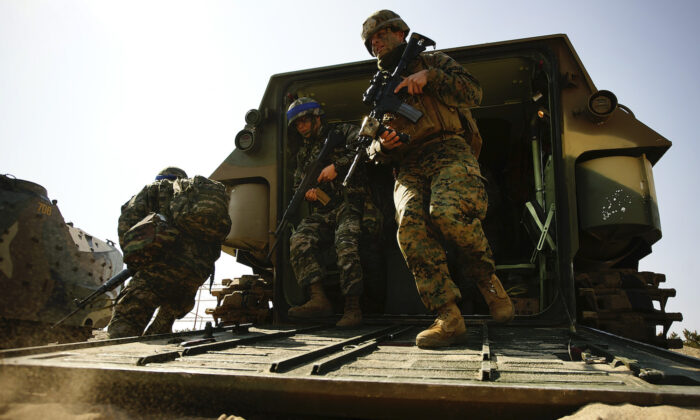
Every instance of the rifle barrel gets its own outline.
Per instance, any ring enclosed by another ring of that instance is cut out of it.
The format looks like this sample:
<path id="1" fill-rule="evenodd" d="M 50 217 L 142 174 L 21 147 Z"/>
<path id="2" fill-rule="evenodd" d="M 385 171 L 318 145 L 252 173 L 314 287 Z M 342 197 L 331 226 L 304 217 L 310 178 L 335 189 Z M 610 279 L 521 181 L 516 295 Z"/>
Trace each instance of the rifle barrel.
<path id="1" fill-rule="evenodd" d="M 128 278 L 132 276 L 132 272 L 127 268 L 125 268 L 106 282 L 96 290 L 77 304 L 77 308 L 50 327 L 53 328 L 59 325 L 92 302 L 95 297 L 113 289 L 119 285 L 125 282 Z"/>

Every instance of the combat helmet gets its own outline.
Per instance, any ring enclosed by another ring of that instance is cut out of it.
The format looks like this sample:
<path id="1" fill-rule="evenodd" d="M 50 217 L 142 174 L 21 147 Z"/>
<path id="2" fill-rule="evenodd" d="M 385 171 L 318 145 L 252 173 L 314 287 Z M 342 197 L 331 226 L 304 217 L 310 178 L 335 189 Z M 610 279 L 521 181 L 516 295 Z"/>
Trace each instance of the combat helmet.
<path id="1" fill-rule="evenodd" d="M 173 181 L 179 178 L 187 178 L 187 175 L 185 171 L 179 168 L 175 167 L 166 167 L 157 174 L 156 180 L 168 179 Z"/>
<path id="2" fill-rule="evenodd" d="M 370 42 L 373 35 L 381 29 L 386 28 L 392 28 L 398 31 L 404 31 L 406 35 L 410 32 L 410 28 L 399 15 L 392 11 L 384 9 L 375 12 L 363 22 L 361 37 L 370 55 L 372 55 L 371 42 Z"/>
<path id="3" fill-rule="evenodd" d="M 319 103 L 313 99 L 308 97 L 301 97 L 291 103 L 286 114 L 288 121 L 288 127 L 290 127 L 295 120 L 306 115 L 313 115 L 320 116 L 324 114 L 324 112 Z"/>

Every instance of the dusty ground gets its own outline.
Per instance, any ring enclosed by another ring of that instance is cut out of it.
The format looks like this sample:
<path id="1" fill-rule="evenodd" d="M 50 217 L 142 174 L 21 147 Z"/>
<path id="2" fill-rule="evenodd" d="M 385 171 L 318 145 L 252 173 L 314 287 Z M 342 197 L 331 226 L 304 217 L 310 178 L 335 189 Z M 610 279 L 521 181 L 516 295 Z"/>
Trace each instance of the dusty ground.
<path id="1" fill-rule="evenodd" d="M 130 420 L 134 419 L 151 420 L 245 420 L 241 417 L 222 415 L 218 417 L 202 417 L 163 415 L 147 415 L 126 411 L 114 406 L 106 405 L 84 404 L 74 403 L 70 404 L 48 403 L 12 403 L 7 405 L 0 404 L 0 420 L 35 420 L 40 419 L 63 420 Z"/>
<path id="2" fill-rule="evenodd" d="M 700 358 L 700 349 L 692 347 L 686 346 L 685 346 L 681 349 L 675 349 L 674 351 L 690 356 L 697 358 Z"/>
<path id="3" fill-rule="evenodd" d="M 168 416 L 151 416 L 143 417 L 142 414 L 125 411 L 117 407 L 106 405 L 83 404 L 75 403 L 70 404 L 50 403 L 12 403 L 5 405 L 0 405 L 0 420 L 27 420 L 31 419 L 74 420 L 128 420 L 136 418 L 147 419 L 171 419 L 174 417 Z M 216 419 L 201 417 L 177 417 L 177 420 L 214 420 Z"/>
<path id="4" fill-rule="evenodd" d="M 628 404 L 617 406 L 594 403 L 586 406 L 582 408 L 574 414 L 560 418 L 559 420 L 666 420 L 696 420 L 700 418 L 700 408 L 690 409 L 670 406 L 642 407 Z"/>
<path id="5" fill-rule="evenodd" d="M 176 416 L 168 415 L 159 416 L 155 415 L 143 416 L 143 413 L 136 413 L 125 411 L 113 406 L 105 405 L 42 403 L 31 404 L 27 403 L 13 403 L 6 405 L 0 405 L 0 420 L 26 420 L 33 419 L 72 420 L 130 420 L 136 418 L 148 420 L 168 419 L 173 420 L 245 420 L 241 417 L 223 414 L 217 418 L 209 417 Z M 700 408 L 691 409 L 668 406 L 646 407 L 641 407 L 628 404 L 617 406 L 594 403 L 586 406 L 571 415 L 560 418 L 559 420 L 693 420 L 700 419 Z M 249 420 L 261 419 L 266 417 L 257 417 Z"/>

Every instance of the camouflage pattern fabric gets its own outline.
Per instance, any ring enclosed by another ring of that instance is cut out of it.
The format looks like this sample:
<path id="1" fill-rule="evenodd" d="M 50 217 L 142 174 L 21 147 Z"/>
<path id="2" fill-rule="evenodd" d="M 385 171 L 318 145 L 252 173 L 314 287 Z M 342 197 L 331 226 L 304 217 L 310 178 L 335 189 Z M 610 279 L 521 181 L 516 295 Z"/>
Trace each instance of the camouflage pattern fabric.
<path id="1" fill-rule="evenodd" d="M 194 301 L 197 291 L 203 280 L 202 277 L 188 270 L 163 264 L 154 264 L 137 272 L 121 293 L 108 328 L 109 338 L 115 338 L 141 335 L 151 319 L 157 307 L 159 313 L 145 334 L 169 333 L 175 320 L 184 316 L 194 307 Z"/>
<path id="2" fill-rule="evenodd" d="M 118 224 L 118 233 L 121 245 L 124 246 L 123 239 L 126 232 L 151 212 L 162 214 L 167 220 L 172 221 L 173 217 L 169 207 L 173 196 L 173 181 L 167 180 L 160 180 L 145 186 L 141 191 L 122 206 L 121 213 Z M 219 258 L 221 249 L 220 244 L 204 242 L 191 237 L 183 233 L 165 255 L 163 262 L 176 267 L 184 267 L 200 275 L 203 279 L 211 274 L 214 262 Z"/>
<path id="3" fill-rule="evenodd" d="M 446 130 L 435 135 L 413 137 L 409 144 L 389 152 L 383 152 L 376 141 L 371 148 L 376 155 L 390 158 L 396 165 L 396 177 L 394 199 L 399 226 L 397 236 L 401 252 L 414 276 L 421 299 L 427 308 L 434 310 L 448 303 L 455 302 L 461 298 L 460 290 L 450 276 L 444 242 L 455 246 L 464 273 L 474 280 L 488 278 L 496 271 L 492 253 L 481 225 L 486 213 L 488 201 L 477 161 L 465 139 L 459 134 Z M 440 52 L 424 53 L 409 65 L 407 75 L 424 69 L 428 70 L 427 82 L 422 95 L 415 95 L 408 102 L 425 112 L 425 102 L 437 105 L 438 119 L 443 128 L 453 126 L 453 119 L 459 117 L 456 109 L 477 105 L 481 99 L 481 89 L 478 81 L 453 59 Z M 399 116 L 394 116 L 394 124 L 403 128 L 409 125 Z"/>
<path id="4" fill-rule="evenodd" d="M 448 271 L 446 252 L 440 241 L 445 241 L 454 244 L 466 275 L 474 280 L 487 277 L 496 271 L 490 247 L 483 232 L 481 221 L 485 218 L 488 200 L 476 160 L 462 137 L 454 137 L 426 148 L 420 156 L 416 155 L 403 161 L 396 180 L 394 199 L 398 215 L 398 241 L 405 259 L 414 276 L 422 301 L 429 309 L 434 310 L 448 303 L 457 301 L 461 296 L 459 289 L 452 280 Z"/>
<path id="5" fill-rule="evenodd" d="M 299 285 L 306 289 L 310 284 L 321 281 L 325 274 L 322 256 L 332 243 L 336 246 L 337 264 L 340 271 L 340 282 L 341 292 L 346 296 L 359 296 L 362 292 L 362 267 L 359 254 L 359 240 L 361 233 L 361 211 L 355 206 L 343 201 L 338 207 L 329 211 L 316 212 L 302 220 L 290 239 L 290 258 L 293 270 Z"/>
<path id="6" fill-rule="evenodd" d="M 381 235 L 381 231 L 383 223 L 383 217 L 379 207 L 376 206 L 370 196 L 368 195 L 364 201 L 361 224 L 363 235 L 372 238 L 379 238 Z"/>
<path id="7" fill-rule="evenodd" d="M 169 180 L 160 180 L 152 183 L 146 186 L 121 207 L 121 212 L 118 223 L 118 235 L 121 241 L 125 233 L 151 212 L 162 214 L 169 220 L 171 216 L 169 209 L 169 204 L 173 196 L 173 182 Z"/>
<path id="8" fill-rule="evenodd" d="M 394 28 L 394 30 L 404 31 L 406 35 L 410 32 L 410 28 L 402 18 L 393 11 L 384 9 L 374 12 L 370 17 L 366 19 L 362 26 L 361 38 L 371 56 L 372 55 L 371 42 L 371 38 L 375 33 L 384 28 Z"/>
<path id="9" fill-rule="evenodd" d="M 424 95 L 434 97 L 448 107 L 472 107 L 478 105 L 482 98 L 482 90 L 479 81 L 456 61 L 440 51 L 422 52 L 418 58 L 412 61 L 402 75 L 407 76 L 424 69 L 428 70 L 428 82 L 423 91 Z M 400 59 L 406 47 L 405 43 L 390 52 L 378 62 L 378 67 L 382 70 L 392 72 Z M 406 93 L 404 99 L 412 96 Z"/>
<path id="10" fill-rule="evenodd" d="M 199 240 L 220 244 L 227 236 L 231 227 L 231 223 L 228 211 L 228 197 L 225 186 L 219 182 L 198 175 L 192 178 L 182 178 L 174 181 L 173 190 L 173 198 L 169 206 L 174 224 L 182 231 Z"/>
<path id="11" fill-rule="evenodd" d="M 180 232 L 169 224 L 162 215 L 155 213 L 149 213 L 145 218 L 140 221 L 124 234 L 121 241 L 121 246 L 124 256 L 123 260 L 130 267 L 132 271 L 136 271 L 140 268 L 159 260 L 172 248 L 180 235 Z"/>
<path id="12" fill-rule="evenodd" d="M 292 127 L 294 123 L 297 119 L 307 115 L 319 116 L 324 115 L 324 111 L 319 103 L 311 98 L 307 97 L 301 97 L 291 103 L 287 111 L 288 127 Z"/>
<path id="13" fill-rule="evenodd" d="M 346 188 L 342 187 L 342 182 L 354 156 L 354 152 L 349 148 L 357 139 L 359 127 L 349 124 L 323 125 L 319 139 L 304 139 L 297 155 L 297 167 L 294 174 L 294 186 L 295 190 L 301 182 L 309 164 L 318 156 L 328 132 L 332 129 L 340 130 L 346 138 L 346 145 L 337 146 L 331 153 L 325 166 L 334 163 L 338 175 L 335 179 L 317 186 L 331 197 L 331 201 L 324 206 L 317 202 L 310 202 L 312 214 L 301 221 L 295 232 L 290 239 L 290 260 L 298 283 L 304 288 L 323 279 L 325 272 L 322 262 L 324 252 L 335 243 L 338 267 L 341 271 L 341 290 L 344 295 L 358 295 L 362 293 L 362 269 L 359 253 L 362 219 L 366 200 L 371 200 L 367 185 L 366 175 L 363 169 L 357 171 Z M 369 225 L 380 223 L 376 217 L 368 214 L 369 229 L 377 229 Z"/>
<path id="14" fill-rule="evenodd" d="M 339 130 L 346 137 L 346 144 L 337 146 L 330 154 L 323 167 L 334 163 L 338 176 L 333 180 L 317 186 L 331 198 L 331 202 L 326 207 L 317 202 L 310 203 L 314 210 L 321 210 L 335 208 L 343 199 L 344 193 L 351 202 L 359 203 L 364 200 L 367 195 L 366 184 L 366 177 L 363 170 L 359 170 L 354 174 L 350 183 L 346 188 L 342 187 L 342 183 L 354 156 L 353 150 L 348 147 L 356 142 L 360 127 L 350 124 L 338 124 L 336 125 L 322 125 L 319 138 L 302 139 L 302 143 L 296 155 L 297 164 L 294 174 L 294 188 L 295 192 L 301 183 L 309 165 L 318 157 L 326 137 L 331 129 Z"/>
<path id="15" fill-rule="evenodd" d="M 482 98 L 482 90 L 478 81 L 465 69 L 453 59 L 441 52 L 425 52 L 409 64 L 405 76 L 424 70 L 428 70 L 428 82 L 423 90 L 424 95 L 415 95 L 401 94 L 401 100 L 423 112 L 423 117 L 415 124 L 404 117 L 388 113 L 384 117 L 383 124 L 412 136 L 409 143 L 398 149 L 388 152 L 382 150 L 378 141 L 374 141 L 367 151 L 371 159 L 381 163 L 399 162 L 405 157 L 415 153 L 420 153 L 421 148 L 431 143 L 442 141 L 442 137 L 435 135 L 441 133 L 449 136 L 455 134 L 462 136 L 466 128 L 471 143 L 477 142 L 480 150 L 481 137 L 468 109 L 480 103 Z M 395 66 L 406 44 L 389 52 L 383 61 L 389 61 Z M 466 120 L 468 127 L 464 127 L 460 114 Z"/>
<path id="16" fill-rule="evenodd" d="M 140 268 L 125 289 L 115 308 L 115 313 L 108 328 L 111 337 L 141 334 L 151 318 L 156 308 L 160 307 L 159 315 L 154 322 L 153 328 L 162 331 L 172 326 L 172 321 L 185 315 L 193 306 L 197 288 L 213 273 L 214 263 L 220 256 L 221 248 L 220 244 L 200 241 L 182 232 L 177 239 L 156 262 Z M 169 207 L 173 194 L 173 180 L 160 180 L 149 184 L 122 206 L 122 212 L 119 219 L 118 230 L 120 244 L 124 245 L 124 234 L 134 225 L 151 212 L 162 214 L 168 220 L 173 220 Z"/>
<path id="17" fill-rule="evenodd" d="M 361 224 L 361 235 L 359 245 L 360 258 L 362 265 L 362 275 L 365 294 L 364 299 L 365 304 L 374 304 L 376 307 L 375 311 L 381 311 L 386 297 L 386 290 L 385 265 L 383 253 L 382 228 L 383 230 L 383 216 L 379 207 L 375 205 L 372 199 L 366 199 L 364 205 Z"/>

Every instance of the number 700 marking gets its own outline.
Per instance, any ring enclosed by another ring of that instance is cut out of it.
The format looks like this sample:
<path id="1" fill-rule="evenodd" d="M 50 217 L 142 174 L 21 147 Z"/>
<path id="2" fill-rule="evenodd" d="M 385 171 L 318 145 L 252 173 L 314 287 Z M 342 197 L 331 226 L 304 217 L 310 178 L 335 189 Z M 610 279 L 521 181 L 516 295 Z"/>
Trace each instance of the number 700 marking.
<path id="1" fill-rule="evenodd" d="M 49 205 L 39 202 L 41 203 L 38 203 L 37 213 L 46 215 L 50 216 L 52 213 L 52 207 Z"/>

